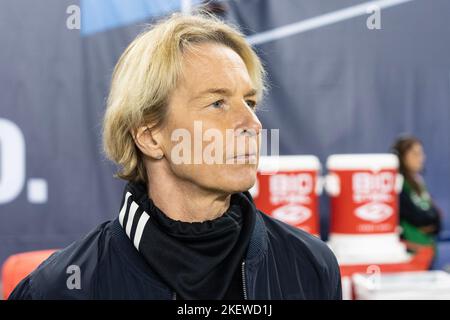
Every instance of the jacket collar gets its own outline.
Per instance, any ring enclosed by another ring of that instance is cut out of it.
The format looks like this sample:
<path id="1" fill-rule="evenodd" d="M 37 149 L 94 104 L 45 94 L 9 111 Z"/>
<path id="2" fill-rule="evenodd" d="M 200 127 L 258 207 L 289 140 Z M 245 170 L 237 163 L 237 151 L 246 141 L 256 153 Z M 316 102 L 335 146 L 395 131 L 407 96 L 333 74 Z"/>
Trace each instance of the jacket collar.
<path id="1" fill-rule="evenodd" d="M 133 192 L 133 188 L 140 187 L 135 185 L 131 189 L 125 188 L 121 204 L 121 209 L 119 215 L 114 224 L 114 229 L 120 228 L 122 230 L 116 230 L 115 234 L 120 234 L 133 244 L 136 249 L 138 249 L 140 240 L 140 234 L 139 230 L 141 230 L 149 218 L 144 206 L 143 210 L 135 210 L 134 214 L 131 216 L 128 209 L 132 207 L 139 208 L 146 202 L 146 193 L 138 192 Z M 247 251 L 245 256 L 246 264 L 252 266 L 258 263 L 266 254 L 268 245 L 268 239 L 266 227 L 261 213 L 256 207 L 252 197 L 248 191 L 242 193 L 248 198 L 248 199 L 255 214 L 255 221 L 252 232 Z M 133 194 L 140 194 L 143 195 L 139 198 L 134 197 Z M 136 217 L 136 212 L 138 213 Z"/>
<path id="2" fill-rule="evenodd" d="M 249 245 L 247 251 L 246 257 L 246 261 L 248 265 L 253 265 L 258 263 L 265 255 L 267 251 L 268 245 L 268 241 L 267 230 L 264 222 L 262 217 L 262 213 L 257 209 L 255 205 L 252 197 L 248 191 L 244 192 L 244 194 L 250 201 L 253 209 L 255 212 L 255 221 Z"/>

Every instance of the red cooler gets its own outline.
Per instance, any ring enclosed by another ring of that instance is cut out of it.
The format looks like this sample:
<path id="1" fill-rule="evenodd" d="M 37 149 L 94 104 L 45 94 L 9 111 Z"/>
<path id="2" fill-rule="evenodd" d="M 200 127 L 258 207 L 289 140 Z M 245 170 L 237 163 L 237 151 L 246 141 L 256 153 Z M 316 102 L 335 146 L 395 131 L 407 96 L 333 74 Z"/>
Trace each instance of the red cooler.
<path id="1" fill-rule="evenodd" d="M 317 236 L 319 235 L 319 223 L 318 196 L 321 191 L 321 180 L 319 176 L 321 168 L 320 162 L 316 156 L 264 156 L 260 157 L 256 184 L 251 190 L 255 202 L 258 209 L 275 218 Z"/>
<path id="2" fill-rule="evenodd" d="M 326 189 L 331 198 L 331 211 L 330 244 L 336 255 L 347 263 L 387 262 L 403 262 L 409 258 L 403 244 L 399 242 L 398 227 L 398 196 L 402 183 L 402 177 L 398 173 L 398 158 L 392 154 L 344 154 L 330 156 L 327 161 L 328 174 L 326 178 Z"/>

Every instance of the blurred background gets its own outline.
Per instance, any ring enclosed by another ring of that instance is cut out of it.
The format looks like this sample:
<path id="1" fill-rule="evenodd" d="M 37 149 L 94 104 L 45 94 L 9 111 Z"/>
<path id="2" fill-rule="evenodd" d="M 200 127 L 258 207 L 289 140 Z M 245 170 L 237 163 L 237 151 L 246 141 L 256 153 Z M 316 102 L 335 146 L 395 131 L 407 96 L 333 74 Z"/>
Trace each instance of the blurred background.
<path id="1" fill-rule="evenodd" d="M 442 213 L 442 225 L 437 245 L 450 249 L 450 0 L 392 0 L 374 1 L 352 0 L 224 0 L 207 2 L 207 9 L 240 28 L 262 59 L 267 69 L 270 88 L 258 116 L 266 129 L 280 129 L 280 155 L 314 154 L 324 164 L 329 155 L 339 153 L 386 153 L 400 134 L 412 134 L 422 141 L 426 157 L 424 176 L 430 194 Z M 205 3 L 198 0 L 0 0 L 0 266 L 10 255 L 28 251 L 61 248 L 76 240 L 98 224 L 117 217 L 124 182 L 113 178 L 114 169 L 101 152 L 101 123 L 112 70 L 120 54 L 145 25 L 177 11 L 188 12 Z M 320 236 L 327 241 L 329 230 L 329 198 L 323 194 L 320 198 Z M 443 269 L 447 263 L 442 260 L 436 269 Z"/>

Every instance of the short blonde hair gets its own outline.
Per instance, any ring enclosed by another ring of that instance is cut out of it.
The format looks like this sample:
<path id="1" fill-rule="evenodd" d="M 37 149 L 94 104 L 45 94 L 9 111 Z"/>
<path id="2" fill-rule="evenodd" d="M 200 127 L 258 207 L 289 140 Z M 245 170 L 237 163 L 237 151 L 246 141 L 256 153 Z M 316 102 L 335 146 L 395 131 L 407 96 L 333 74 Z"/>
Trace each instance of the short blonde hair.
<path id="1" fill-rule="evenodd" d="M 187 16 L 178 14 L 174 14 L 169 18 L 156 24 L 137 36 L 122 54 L 113 72 L 110 91 L 103 123 L 103 145 L 106 156 L 121 167 L 115 176 L 130 181 L 139 181 L 148 182 L 142 154 L 135 144 L 132 134 L 139 126 L 147 125 L 151 128 L 157 128 L 162 126 L 166 116 L 167 102 L 170 95 L 176 87 L 181 71 L 183 50 L 198 43 L 211 42 L 222 44 L 234 50 L 243 60 L 259 96 L 263 95 L 265 73 L 264 69 L 257 55 L 246 41 L 243 35 L 236 29 L 213 17 L 200 14 Z"/>

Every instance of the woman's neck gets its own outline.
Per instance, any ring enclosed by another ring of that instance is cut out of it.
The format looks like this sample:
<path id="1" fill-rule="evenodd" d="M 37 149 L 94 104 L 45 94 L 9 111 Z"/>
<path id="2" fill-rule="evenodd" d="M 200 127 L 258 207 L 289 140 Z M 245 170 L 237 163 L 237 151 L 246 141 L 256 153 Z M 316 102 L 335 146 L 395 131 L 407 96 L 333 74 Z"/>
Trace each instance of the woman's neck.
<path id="1" fill-rule="evenodd" d="M 164 170 L 155 170 L 149 175 L 148 182 L 148 195 L 157 207 L 165 213 L 170 219 L 187 222 L 201 222 L 209 220 L 213 220 L 223 215 L 228 209 L 230 205 L 231 194 L 203 189 L 189 181 L 183 180 Z"/>

